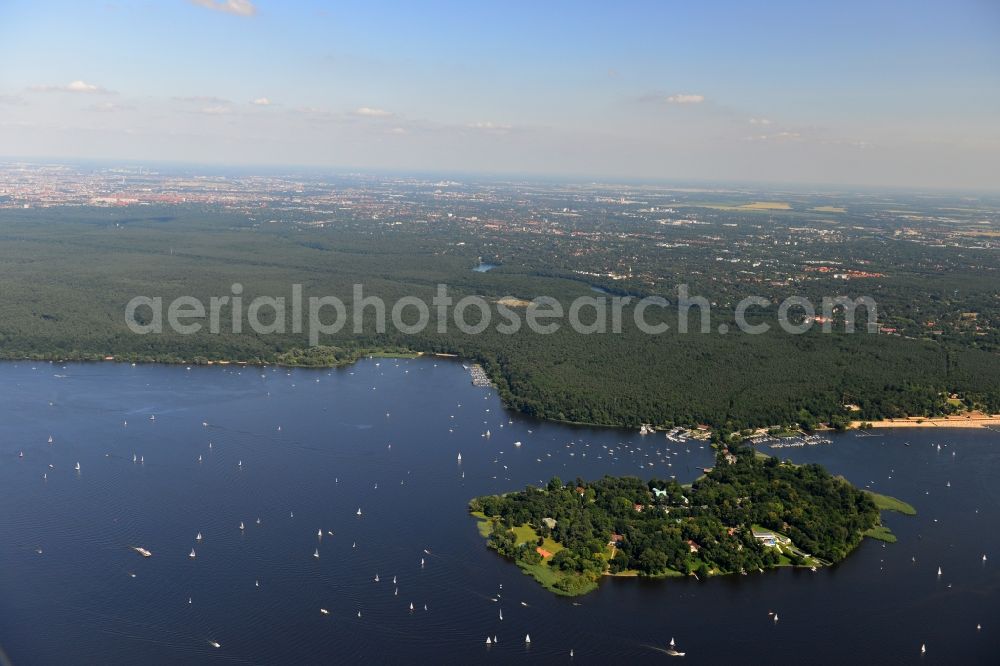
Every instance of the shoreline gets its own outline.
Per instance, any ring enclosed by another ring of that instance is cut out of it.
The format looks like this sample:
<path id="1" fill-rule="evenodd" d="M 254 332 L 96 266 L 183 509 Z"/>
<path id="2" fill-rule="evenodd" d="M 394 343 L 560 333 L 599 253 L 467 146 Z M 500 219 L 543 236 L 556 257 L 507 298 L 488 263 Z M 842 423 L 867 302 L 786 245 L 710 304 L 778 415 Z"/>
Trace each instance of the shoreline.
<path id="1" fill-rule="evenodd" d="M 993 415 L 978 414 L 974 415 L 939 417 L 907 417 L 896 419 L 885 419 L 877 421 L 864 422 L 860 421 L 852 421 L 850 428 L 856 430 L 861 430 L 861 424 L 867 424 L 865 430 L 869 429 L 896 428 L 980 428 L 990 426 L 1000 426 L 1000 415 Z"/>
<path id="2" fill-rule="evenodd" d="M 76 358 L 60 358 L 41 355 L 38 359 L 27 356 L 13 356 L 0 359 L 7 362 L 60 363 L 113 363 L 207 367 L 218 366 L 264 367 L 269 366 L 304 369 L 332 369 L 350 366 L 366 358 L 437 358 L 467 362 L 482 362 L 473 358 L 465 358 L 456 353 L 423 351 L 396 348 L 392 349 L 363 348 L 350 350 L 352 354 L 338 362 L 290 363 L 280 359 L 265 360 L 259 359 L 246 360 L 197 358 L 193 359 L 163 358 L 138 358 L 125 355 L 95 355 Z M 975 428 L 1000 425 L 1000 415 L 989 415 L 978 412 L 965 416 L 929 417 L 914 416 L 873 421 L 851 421 L 847 430 L 926 427 L 951 428 Z M 634 425 L 621 423 L 589 423 L 549 417 L 535 417 L 541 421 L 579 427 L 634 430 Z M 525 413 L 507 404 L 501 396 L 501 401 L 505 408 L 520 414 Z M 817 428 L 817 432 L 835 430 L 829 426 Z M 665 428 L 653 426 L 654 433 L 661 433 Z M 499 382 L 491 376 L 495 389 Z M 868 428 L 860 428 L 867 423 Z"/>

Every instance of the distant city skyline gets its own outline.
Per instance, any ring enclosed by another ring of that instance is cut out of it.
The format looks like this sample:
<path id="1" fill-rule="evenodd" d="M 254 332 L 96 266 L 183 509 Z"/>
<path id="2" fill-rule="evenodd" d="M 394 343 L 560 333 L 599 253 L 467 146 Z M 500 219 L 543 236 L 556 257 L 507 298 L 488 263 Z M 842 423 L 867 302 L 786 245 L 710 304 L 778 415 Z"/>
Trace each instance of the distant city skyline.
<path id="1" fill-rule="evenodd" d="M 679 181 L 739 181 L 997 190 L 1000 157 L 1000 4 L 986 1 L 800 4 L 795 2 L 631 3 L 388 3 L 245 0 L 186 0 L 91 2 L 10 0 L 0 10 L 0 158 L 53 158 L 252 165 L 295 165 L 364 170 L 548 175 L 552 177 Z"/>

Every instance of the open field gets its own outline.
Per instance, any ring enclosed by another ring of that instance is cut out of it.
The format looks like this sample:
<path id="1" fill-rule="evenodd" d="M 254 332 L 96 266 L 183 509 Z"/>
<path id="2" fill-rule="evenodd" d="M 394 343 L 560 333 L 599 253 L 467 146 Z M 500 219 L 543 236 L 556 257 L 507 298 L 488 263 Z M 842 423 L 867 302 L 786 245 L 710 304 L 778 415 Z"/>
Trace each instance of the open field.
<path id="1" fill-rule="evenodd" d="M 738 207 L 739 209 L 748 210 L 791 210 L 791 205 L 786 202 L 778 202 L 756 201 Z"/>

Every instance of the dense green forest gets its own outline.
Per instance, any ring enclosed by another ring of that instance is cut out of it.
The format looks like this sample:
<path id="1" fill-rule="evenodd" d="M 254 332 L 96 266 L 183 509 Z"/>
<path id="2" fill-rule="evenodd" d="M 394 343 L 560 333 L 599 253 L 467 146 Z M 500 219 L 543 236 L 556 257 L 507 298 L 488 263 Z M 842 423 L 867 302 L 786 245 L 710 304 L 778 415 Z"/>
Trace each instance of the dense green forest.
<path id="1" fill-rule="evenodd" d="M 555 552 L 547 566 L 560 574 L 551 585 L 558 591 L 569 593 L 591 590 L 594 580 L 605 573 L 635 572 L 646 576 L 741 573 L 781 565 L 816 565 L 841 561 L 862 540 L 864 533 L 879 523 L 879 512 L 870 496 L 816 465 L 799 466 L 756 455 L 751 448 L 721 449 L 715 468 L 688 487 L 671 480 L 606 477 L 592 483 L 579 479 L 568 484 L 554 477 L 545 488 L 528 487 L 522 492 L 474 498 L 469 509 L 491 521 L 487 545 L 532 571 L 543 559 L 537 548 L 549 543 Z M 762 527 L 772 531 L 777 543 L 765 546 Z M 518 541 L 528 528 L 537 541 Z"/>
<path id="2" fill-rule="evenodd" d="M 244 303 L 258 296 L 290 296 L 291 284 L 301 284 L 306 296 L 338 295 L 351 309 L 353 284 L 390 302 L 412 294 L 430 303 L 437 284 L 447 284 L 454 298 L 480 293 L 494 305 L 505 295 L 528 300 L 545 294 L 566 303 L 579 296 L 596 296 L 591 284 L 556 266 L 558 256 L 570 265 L 581 260 L 559 241 L 514 233 L 489 237 L 457 224 L 385 224 L 359 219 L 317 228 L 292 221 L 264 223 L 243 209 L 180 205 L 134 209 L 75 207 L 0 211 L 0 356 L 9 359 L 99 359 L 109 355 L 119 360 L 199 363 L 222 360 L 299 365 L 333 365 L 351 362 L 370 350 L 451 352 L 483 363 L 510 407 L 542 418 L 612 425 L 709 425 L 730 431 L 749 426 L 843 424 L 848 420 L 948 413 L 957 409 L 949 394 L 958 394 L 967 405 L 1000 412 L 1000 355 L 986 345 L 987 337 L 944 339 L 836 331 L 789 335 L 774 326 L 767 334 L 717 333 L 718 324 L 733 321 L 726 293 L 751 293 L 754 285 L 744 284 L 712 257 L 682 253 L 677 259 L 719 304 L 712 311 L 712 333 L 678 334 L 675 310 L 649 308 L 646 319 L 671 323 L 669 331 L 651 336 L 636 329 L 631 306 L 624 308 L 622 332 L 584 335 L 564 325 L 554 335 L 536 335 L 524 327 L 515 335 L 503 335 L 492 325 L 479 335 L 436 331 L 434 308 L 428 328 L 419 334 L 375 330 L 373 312 L 367 311 L 361 333 L 349 327 L 320 339 L 321 347 L 310 349 L 306 331 L 260 335 L 223 326 L 221 333 L 135 335 L 124 324 L 125 305 L 136 295 L 159 296 L 166 302 L 185 294 L 204 300 L 230 294 L 233 283 L 242 284 Z M 935 291 L 970 284 L 950 249 L 942 249 L 938 260 L 957 271 L 945 284 L 936 275 L 908 276 L 892 293 L 899 302 L 909 299 L 910 282 Z M 507 263 L 485 274 L 470 270 L 490 249 Z M 615 251 L 640 257 L 649 243 L 623 238 Z M 622 282 L 623 293 L 660 293 L 634 281 Z M 926 248 L 913 252 L 917 265 L 929 261 Z M 774 324 L 774 312 L 760 312 L 757 319 Z M 983 300 L 988 283 L 967 298 Z M 676 268 L 664 265 L 662 279 Z M 715 270 L 719 280 L 706 279 Z"/>

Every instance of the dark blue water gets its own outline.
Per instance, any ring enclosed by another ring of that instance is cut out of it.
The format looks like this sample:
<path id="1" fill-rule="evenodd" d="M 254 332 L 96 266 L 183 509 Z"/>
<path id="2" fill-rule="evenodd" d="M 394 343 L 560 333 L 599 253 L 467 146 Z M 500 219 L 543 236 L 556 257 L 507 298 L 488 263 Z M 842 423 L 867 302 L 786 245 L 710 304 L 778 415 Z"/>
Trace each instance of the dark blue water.
<path id="1" fill-rule="evenodd" d="M 919 509 L 918 517 L 885 515 L 899 543 L 866 542 L 838 567 L 818 571 L 790 570 L 708 580 L 607 580 L 592 594 L 576 599 L 556 598 L 485 547 L 465 506 L 471 496 L 520 488 L 555 476 L 593 478 L 606 473 L 693 479 L 711 460 L 710 450 L 631 432 L 565 427 L 506 414 L 492 391 L 473 387 L 459 362 L 382 359 L 335 371 L 72 364 L 0 363 L 0 651 L 15 664 L 249 663 L 415 662 L 419 663 L 538 662 L 587 663 L 671 661 L 661 650 L 672 635 L 690 663 L 797 661 L 816 663 L 996 663 L 1000 648 L 1000 434 L 986 430 L 894 431 L 879 437 L 837 436 L 831 445 L 781 451 L 796 461 L 817 461 L 850 480 L 907 499 Z M 143 560 L 129 545 L 148 547 L 154 556 Z M 497 636 L 500 645 L 484 646 L 486 636 Z"/>

